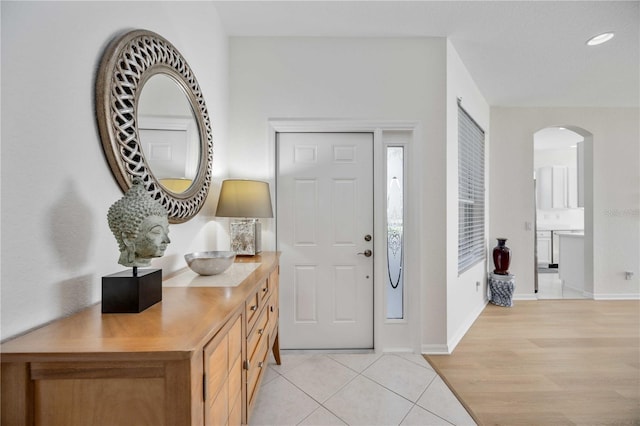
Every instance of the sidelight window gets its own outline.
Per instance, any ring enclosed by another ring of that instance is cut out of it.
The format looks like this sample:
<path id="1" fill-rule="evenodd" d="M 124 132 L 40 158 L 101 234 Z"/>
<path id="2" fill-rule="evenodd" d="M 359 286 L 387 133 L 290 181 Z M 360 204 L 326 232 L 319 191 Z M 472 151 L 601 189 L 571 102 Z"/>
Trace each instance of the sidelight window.
<path id="1" fill-rule="evenodd" d="M 387 160 L 387 172 L 386 176 L 387 198 L 387 280 L 386 288 L 387 311 L 387 319 L 404 319 L 404 287 L 403 283 L 404 249 L 403 227 L 404 223 L 404 146 L 387 146 L 386 150 Z"/>

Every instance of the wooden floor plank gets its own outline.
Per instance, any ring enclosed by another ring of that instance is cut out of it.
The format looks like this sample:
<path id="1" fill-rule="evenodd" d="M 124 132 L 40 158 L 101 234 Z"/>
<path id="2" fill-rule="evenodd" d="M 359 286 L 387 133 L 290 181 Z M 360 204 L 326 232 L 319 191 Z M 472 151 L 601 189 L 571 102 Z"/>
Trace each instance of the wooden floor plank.
<path id="1" fill-rule="evenodd" d="M 470 329 L 451 355 L 426 355 L 427 359 L 462 402 L 479 425 L 640 425 L 640 301 L 546 300 L 542 301 L 518 301 L 510 309 L 489 304 Z"/>

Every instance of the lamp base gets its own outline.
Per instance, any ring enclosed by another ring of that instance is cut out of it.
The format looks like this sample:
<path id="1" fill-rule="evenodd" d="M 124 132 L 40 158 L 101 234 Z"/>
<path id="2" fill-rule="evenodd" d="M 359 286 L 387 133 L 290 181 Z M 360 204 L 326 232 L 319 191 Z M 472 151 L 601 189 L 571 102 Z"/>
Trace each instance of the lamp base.
<path id="1" fill-rule="evenodd" d="M 247 255 L 252 256 L 261 252 L 261 223 L 256 219 L 248 219 L 250 220 L 235 221 L 230 224 L 231 244 L 231 250 L 237 253 L 235 255 Z"/>

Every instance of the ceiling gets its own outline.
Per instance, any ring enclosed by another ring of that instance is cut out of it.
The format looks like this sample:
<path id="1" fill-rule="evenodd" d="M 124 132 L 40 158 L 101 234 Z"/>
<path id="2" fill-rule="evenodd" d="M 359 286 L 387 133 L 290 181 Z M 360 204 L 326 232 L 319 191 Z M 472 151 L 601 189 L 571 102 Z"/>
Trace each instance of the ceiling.
<path id="1" fill-rule="evenodd" d="M 213 1 L 228 36 L 307 36 L 338 37 L 446 37 L 450 40 L 490 106 L 589 107 L 638 107 L 640 100 L 640 1 L 431 1 L 425 0 L 403 1 Z M 585 46 L 586 39 L 606 31 L 613 31 L 617 34 L 612 41 L 596 47 Z"/>
<path id="2" fill-rule="evenodd" d="M 561 127 L 548 127 L 540 130 L 534 134 L 534 151 L 551 150 L 563 150 L 575 148 L 577 143 L 584 141 L 584 137 L 568 129 Z"/>

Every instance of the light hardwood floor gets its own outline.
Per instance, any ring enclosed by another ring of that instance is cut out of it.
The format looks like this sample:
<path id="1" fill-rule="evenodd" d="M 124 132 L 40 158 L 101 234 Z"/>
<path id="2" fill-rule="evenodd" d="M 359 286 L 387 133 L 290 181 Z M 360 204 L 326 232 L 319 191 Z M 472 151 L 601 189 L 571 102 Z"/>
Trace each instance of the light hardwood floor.
<path id="1" fill-rule="evenodd" d="M 451 355 L 425 356 L 480 425 L 640 425 L 640 301 L 549 300 L 541 301 L 516 301 L 511 309 L 489 304 L 467 333 Z"/>

